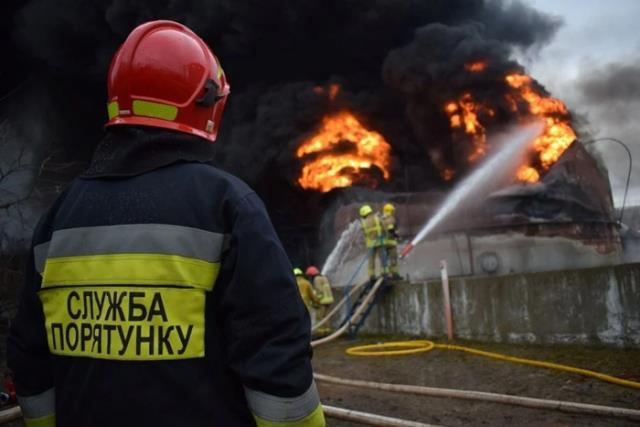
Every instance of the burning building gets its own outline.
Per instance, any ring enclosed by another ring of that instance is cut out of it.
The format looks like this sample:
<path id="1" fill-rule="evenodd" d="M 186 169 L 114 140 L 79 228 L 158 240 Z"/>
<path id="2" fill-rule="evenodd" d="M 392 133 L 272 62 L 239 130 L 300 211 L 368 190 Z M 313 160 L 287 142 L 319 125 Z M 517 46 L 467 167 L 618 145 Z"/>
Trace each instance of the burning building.
<path id="1" fill-rule="evenodd" d="M 517 1 L 478 0 L 375 2 L 306 1 L 275 10 L 271 5 L 234 0 L 177 2 L 113 1 L 80 8 L 65 0 L 52 9 L 42 0 L 7 4 L 6 27 L 13 30 L 0 41 L 15 57 L 10 69 L 2 63 L 2 108 L 17 130 L 39 128 L 38 138 L 22 137 L 38 159 L 53 158 L 56 164 L 86 164 L 104 121 L 104 82 L 109 59 L 127 33 L 140 22 L 151 19 L 175 19 L 190 26 L 216 49 L 233 88 L 214 153 L 216 165 L 245 179 L 265 201 L 277 229 L 295 263 L 321 262 L 335 241 L 334 229 L 341 227 L 346 207 L 382 195 L 398 202 L 407 237 L 434 209 L 438 200 L 495 150 L 493 135 L 512 126 L 540 119 L 545 126 L 502 190 L 491 193 L 482 219 L 490 225 L 465 222 L 464 227 L 479 229 L 495 226 L 532 227 L 540 221 L 582 221 L 584 212 L 590 212 L 590 220 L 611 227 L 611 202 L 608 188 L 595 163 L 576 141 L 580 134 L 563 102 L 554 98 L 513 59 L 513 53 L 543 46 L 560 25 L 558 21 Z M 598 190 L 570 203 L 574 188 Z"/>
<path id="2" fill-rule="evenodd" d="M 513 184 L 496 186 L 485 194 L 486 187 L 480 187 L 482 193 L 464 201 L 449 214 L 421 241 L 401 264 L 401 273 L 412 281 L 421 281 L 439 277 L 441 260 L 447 260 L 450 274 L 456 276 L 485 276 L 587 268 L 616 264 L 622 261 L 622 249 L 618 223 L 614 215 L 609 183 L 594 160 L 578 142 L 570 146 L 542 177 L 540 181 L 534 184 L 519 182 L 514 175 Z M 388 200 L 395 204 L 400 234 L 406 244 L 419 233 L 429 218 L 436 214 L 447 199 L 447 194 L 439 191 L 388 194 L 372 191 L 365 197 L 379 207 Z M 359 230 L 353 219 L 357 217 L 358 202 L 340 205 L 336 212 L 333 232 L 338 244 L 329 257 L 325 271 L 335 276 L 338 283 L 347 283 L 365 252 Z M 360 271 L 359 280 L 366 280 L 366 271 Z"/>

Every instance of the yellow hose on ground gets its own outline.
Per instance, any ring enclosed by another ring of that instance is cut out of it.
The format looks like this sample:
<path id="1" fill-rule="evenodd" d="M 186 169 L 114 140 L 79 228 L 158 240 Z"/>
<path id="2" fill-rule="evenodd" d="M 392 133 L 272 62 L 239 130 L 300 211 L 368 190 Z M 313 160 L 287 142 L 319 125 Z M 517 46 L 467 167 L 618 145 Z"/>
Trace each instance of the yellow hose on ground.
<path id="1" fill-rule="evenodd" d="M 447 344 L 436 344 L 431 341 L 425 340 L 414 340 L 412 341 L 402 341 L 351 347 L 346 350 L 347 354 L 354 356 L 378 357 L 404 355 L 427 352 L 435 348 L 446 350 L 460 351 L 476 355 L 494 359 L 532 366 L 540 367 L 573 373 L 598 379 L 607 382 L 636 389 L 640 389 L 640 382 L 628 380 L 589 370 L 561 364 L 509 356 L 497 353 L 474 349 L 469 347 Z M 405 346 L 405 349 L 397 350 L 386 350 L 380 351 L 377 349 L 397 348 L 401 348 Z"/>
<path id="2" fill-rule="evenodd" d="M 353 347 L 347 349 L 346 353 L 353 356 L 380 357 L 414 354 L 425 352 L 432 350 L 436 346 L 433 342 L 425 340 L 412 340 L 410 341 L 399 341 Z M 407 347 L 406 349 L 402 350 L 369 351 L 384 348 L 398 348 Z"/>

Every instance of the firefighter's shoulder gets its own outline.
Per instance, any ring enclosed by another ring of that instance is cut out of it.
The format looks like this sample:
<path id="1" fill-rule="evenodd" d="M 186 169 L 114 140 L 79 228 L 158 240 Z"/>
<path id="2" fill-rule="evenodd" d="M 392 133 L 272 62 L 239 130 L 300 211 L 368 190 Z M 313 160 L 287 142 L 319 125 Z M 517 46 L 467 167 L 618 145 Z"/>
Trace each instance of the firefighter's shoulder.
<path id="1" fill-rule="evenodd" d="M 215 166 L 205 163 L 193 163 L 182 163 L 177 166 L 183 170 L 180 172 L 192 177 L 200 184 L 204 184 L 212 191 L 223 192 L 227 198 L 239 200 L 254 192 L 242 179 Z"/>

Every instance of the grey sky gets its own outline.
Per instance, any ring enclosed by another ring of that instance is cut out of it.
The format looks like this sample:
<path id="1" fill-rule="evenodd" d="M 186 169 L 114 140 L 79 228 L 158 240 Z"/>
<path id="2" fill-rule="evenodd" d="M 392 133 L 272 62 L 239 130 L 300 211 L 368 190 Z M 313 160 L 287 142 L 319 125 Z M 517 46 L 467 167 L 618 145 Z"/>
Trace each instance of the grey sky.
<path id="1" fill-rule="evenodd" d="M 541 82 L 557 97 L 566 102 L 573 111 L 588 117 L 591 132 L 597 137 L 618 137 L 630 146 L 635 162 L 629 198 L 632 204 L 640 204 L 640 112 L 640 96 L 636 96 L 640 78 L 640 0 L 523 0 L 539 10 L 561 17 L 565 22 L 550 44 L 542 48 L 534 57 L 518 58 L 525 63 L 530 73 Z M 600 143 L 598 147 L 609 169 L 616 205 L 620 205 L 627 169 L 627 157 L 622 149 L 612 144 Z M 624 74 L 633 82 L 616 82 L 632 92 L 623 98 L 613 96 L 603 99 L 594 99 L 593 93 L 606 94 L 610 85 Z M 587 90 L 596 86 L 601 90 Z M 621 68 L 628 72 L 621 73 Z"/>

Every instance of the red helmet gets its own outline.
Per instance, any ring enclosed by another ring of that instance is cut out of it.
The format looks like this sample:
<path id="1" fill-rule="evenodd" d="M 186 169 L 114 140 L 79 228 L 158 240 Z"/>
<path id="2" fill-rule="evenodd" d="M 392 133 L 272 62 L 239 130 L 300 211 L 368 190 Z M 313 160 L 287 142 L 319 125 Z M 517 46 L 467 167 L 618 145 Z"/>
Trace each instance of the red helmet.
<path id="1" fill-rule="evenodd" d="M 320 274 L 320 272 L 317 267 L 313 266 L 309 266 L 306 270 L 306 275 L 309 276 L 315 276 Z"/>
<path id="2" fill-rule="evenodd" d="M 113 57 L 108 76 L 108 106 L 109 120 L 106 125 L 139 125 L 159 127 L 192 134 L 214 142 L 216 138 L 226 100 L 230 90 L 224 73 L 216 57 L 202 39 L 185 26 L 174 21 L 153 21 L 141 25 L 134 29 Z"/>

